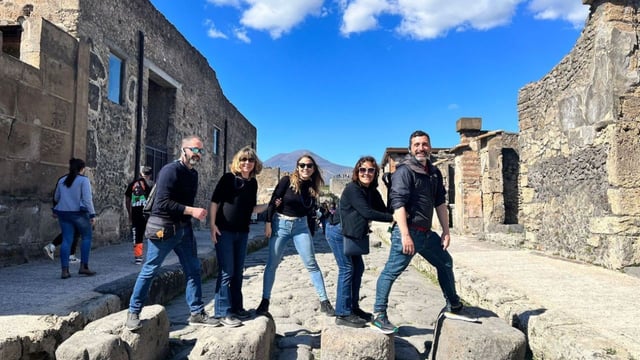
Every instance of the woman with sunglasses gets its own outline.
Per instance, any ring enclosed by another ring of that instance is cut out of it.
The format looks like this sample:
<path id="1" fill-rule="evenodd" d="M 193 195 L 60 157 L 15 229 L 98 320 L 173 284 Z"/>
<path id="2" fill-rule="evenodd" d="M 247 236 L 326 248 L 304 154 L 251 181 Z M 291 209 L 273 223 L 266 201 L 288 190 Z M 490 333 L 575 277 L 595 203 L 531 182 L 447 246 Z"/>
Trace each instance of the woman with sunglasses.
<path id="1" fill-rule="evenodd" d="M 367 321 L 371 321 L 372 314 L 364 312 L 359 306 L 359 295 L 364 269 L 363 254 L 369 254 L 369 221 L 375 221 L 390 222 L 394 219 L 387 209 L 377 188 L 379 168 L 374 157 L 364 156 L 358 160 L 352 172 L 352 182 L 347 185 L 341 195 L 339 206 L 339 222 L 333 217 L 327 227 L 326 236 L 337 262 L 339 270 L 338 275 L 336 306 L 336 324 L 352 327 L 364 327 Z"/>
<path id="2" fill-rule="evenodd" d="M 310 227 L 315 224 L 315 211 L 320 189 L 324 184 L 320 171 L 314 159 L 309 155 L 303 155 L 298 159 L 296 168 L 290 176 L 283 176 L 273 193 L 268 207 L 265 228 L 265 234 L 269 239 L 269 254 L 263 278 L 263 291 L 262 300 L 255 312 L 260 315 L 268 315 L 271 293 L 275 280 L 276 270 L 284 254 L 285 246 L 292 239 L 296 249 L 311 277 L 312 283 L 320 300 L 320 310 L 330 316 L 334 316 L 334 310 L 327 296 L 322 273 L 316 261 L 313 240 L 314 228 Z M 279 206 L 277 200 L 281 200 Z"/>
<path id="3" fill-rule="evenodd" d="M 219 319 L 222 324 L 229 327 L 241 326 L 242 322 L 250 317 L 250 313 L 244 309 L 242 290 L 243 272 L 250 228 L 251 215 L 266 210 L 267 204 L 260 205 L 256 204 L 258 185 L 256 177 L 262 170 L 263 165 L 252 147 L 244 147 L 235 154 L 229 167 L 231 171 L 224 174 L 218 182 L 211 198 L 210 212 L 211 216 L 211 238 L 215 248 L 218 266 L 218 273 L 215 290 L 214 303 L 215 310 L 214 317 Z"/>

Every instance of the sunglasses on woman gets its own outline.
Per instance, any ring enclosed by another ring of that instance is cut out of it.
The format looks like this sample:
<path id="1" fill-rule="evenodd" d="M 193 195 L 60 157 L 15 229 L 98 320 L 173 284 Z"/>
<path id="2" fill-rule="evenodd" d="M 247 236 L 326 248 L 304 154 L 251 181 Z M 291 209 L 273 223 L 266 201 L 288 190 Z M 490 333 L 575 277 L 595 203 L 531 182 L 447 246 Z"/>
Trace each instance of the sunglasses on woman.
<path id="1" fill-rule="evenodd" d="M 371 174 L 371 175 L 375 174 L 376 169 L 374 168 L 369 168 L 361 167 L 358 169 L 360 174 Z"/>
<path id="2" fill-rule="evenodd" d="M 298 167 L 301 169 L 308 168 L 308 169 L 312 169 L 314 168 L 314 164 L 312 163 L 298 163 Z"/>

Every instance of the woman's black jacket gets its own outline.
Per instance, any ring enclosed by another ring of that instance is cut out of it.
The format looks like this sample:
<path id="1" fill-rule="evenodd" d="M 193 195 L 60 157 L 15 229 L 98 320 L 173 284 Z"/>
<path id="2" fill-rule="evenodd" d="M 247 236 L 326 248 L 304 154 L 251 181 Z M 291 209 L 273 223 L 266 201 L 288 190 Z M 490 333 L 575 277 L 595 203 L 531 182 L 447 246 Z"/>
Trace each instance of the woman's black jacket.
<path id="1" fill-rule="evenodd" d="M 362 186 L 356 182 L 351 182 L 344 189 L 341 196 L 339 206 L 339 210 L 341 218 L 342 235 L 352 238 L 361 239 L 367 236 L 369 232 L 369 221 L 374 221 L 391 222 L 393 219 L 376 188 L 370 188 Z"/>

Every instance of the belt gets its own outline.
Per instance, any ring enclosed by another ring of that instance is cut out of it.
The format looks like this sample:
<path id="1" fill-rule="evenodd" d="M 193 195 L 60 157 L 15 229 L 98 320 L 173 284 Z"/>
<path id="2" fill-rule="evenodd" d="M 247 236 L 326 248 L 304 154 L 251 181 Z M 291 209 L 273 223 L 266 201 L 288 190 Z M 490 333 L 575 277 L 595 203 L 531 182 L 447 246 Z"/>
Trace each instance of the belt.
<path id="1" fill-rule="evenodd" d="M 430 232 L 430 228 L 420 226 L 411 224 L 412 225 L 408 225 L 409 229 L 410 229 L 422 232 Z"/>
<path id="2" fill-rule="evenodd" d="M 278 217 L 281 219 L 288 220 L 296 220 L 301 218 L 302 217 L 297 217 L 289 216 L 278 213 Z"/>

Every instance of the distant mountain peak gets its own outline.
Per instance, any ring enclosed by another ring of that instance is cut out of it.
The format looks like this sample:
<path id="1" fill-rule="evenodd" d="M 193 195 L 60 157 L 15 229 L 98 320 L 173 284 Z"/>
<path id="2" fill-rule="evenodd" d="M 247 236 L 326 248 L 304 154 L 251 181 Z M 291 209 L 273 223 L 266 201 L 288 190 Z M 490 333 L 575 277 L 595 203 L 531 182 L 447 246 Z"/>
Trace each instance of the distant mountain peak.
<path id="1" fill-rule="evenodd" d="M 351 167 L 335 164 L 328 160 L 323 158 L 312 151 L 307 149 L 301 149 L 286 153 L 280 153 L 264 161 L 264 167 L 280 168 L 281 170 L 290 172 L 294 170 L 298 159 L 304 155 L 310 155 L 316 162 L 322 172 L 323 178 L 327 181 L 331 178 L 338 175 L 350 174 L 352 169 Z"/>

